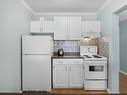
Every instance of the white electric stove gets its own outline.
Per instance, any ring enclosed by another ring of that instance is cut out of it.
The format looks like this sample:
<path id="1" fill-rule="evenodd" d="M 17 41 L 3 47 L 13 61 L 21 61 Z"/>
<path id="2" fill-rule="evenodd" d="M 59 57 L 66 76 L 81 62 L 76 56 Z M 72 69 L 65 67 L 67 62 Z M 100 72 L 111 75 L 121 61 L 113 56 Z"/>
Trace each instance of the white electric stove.
<path id="1" fill-rule="evenodd" d="M 97 46 L 80 46 L 80 55 L 84 57 L 85 61 L 84 63 L 85 71 L 84 69 L 85 73 L 84 84 L 84 89 L 87 90 L 106 90 L 107 88 L 107 58 L 99 55 L 97 55 Z"/>

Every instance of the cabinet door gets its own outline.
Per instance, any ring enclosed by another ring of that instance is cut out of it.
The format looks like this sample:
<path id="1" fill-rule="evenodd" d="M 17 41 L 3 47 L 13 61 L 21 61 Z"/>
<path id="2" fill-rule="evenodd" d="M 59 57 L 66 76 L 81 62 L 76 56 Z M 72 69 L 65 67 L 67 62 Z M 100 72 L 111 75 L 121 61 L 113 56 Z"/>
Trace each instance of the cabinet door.
<path id="1" fill-rule="evenodd" d="M 83 88 L 83 73 L 84 75 L 83 70 L 83 64 L 73 64 L 69 66 L 70 70 L 69 71 L 69 86 L 72 88 Z"/>
<path id="2" fill-rule="evenodd" d="M 31 33 L 40 33 L 42 28 L 42 26 L 41 21 L 31 21 Z"/>
<path id="3" fill-rule="evenodd" d="M 54 17 L 54 39 L 57 40 L 66 40 L 66 17 Z"/>
<path id="4" fill-rule="evenodd" d="M 43 24 L 43 32 L 52 33 L 54 32 L 54 21 L 44 21 Z"/>
<path id="5" fill-rule="evenodd" d="M 90 36 L 100 37 L 101 27 L 100 21 L 83 21 L 82 24 L 82 29 L 83 35 Z"/>
<path id="6" fill-rule="evenodd" d="M 67 65 L 63 64 L 55 64 L 53 68 L 53 87 L 56 88 L 67 88 L 68 86 L 68 74 Z"/>
<path id="7" fill-rule="evenodd" d="M 67 35 L 70 40 L 79 40 L 81 35 L 81 17 L 67 17 Z"/>

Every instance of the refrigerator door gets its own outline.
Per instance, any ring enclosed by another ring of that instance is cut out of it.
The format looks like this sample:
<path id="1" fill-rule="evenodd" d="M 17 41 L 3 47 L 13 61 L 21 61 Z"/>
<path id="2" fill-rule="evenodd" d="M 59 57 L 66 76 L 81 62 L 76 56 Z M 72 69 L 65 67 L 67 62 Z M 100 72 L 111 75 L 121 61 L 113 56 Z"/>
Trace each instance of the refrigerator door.
<path id="1" fill-rule="evenodd" d="M 51 36 L 22 36 L 22 53 L 25 54 L 51 54 Z"/>
<path id="2" fill-rule="evenodd" d="M 50 62 L 51 58 L 50 58 L 51 56 L 49 55 L 23 55 L 22 60 L 23 58 L 23 62 L 22 67 L 23 67 L 22 71 L 23 77 L 22 75 L 23 85 L 23 91 L 49 91 L 51 87 L 51 60 Z"/>

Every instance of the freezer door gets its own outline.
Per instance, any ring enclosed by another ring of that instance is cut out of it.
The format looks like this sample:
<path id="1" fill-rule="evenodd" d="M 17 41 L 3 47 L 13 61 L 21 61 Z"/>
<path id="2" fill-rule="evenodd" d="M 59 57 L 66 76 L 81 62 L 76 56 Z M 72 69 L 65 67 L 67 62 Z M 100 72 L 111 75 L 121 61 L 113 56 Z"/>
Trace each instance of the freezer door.
<path id="1" fill-rule="evenodd" d="M 23 91 L 49 91 L 51 87 L 51 60 L 50 62 L 51 56 L 49 55 L 23 55 L 22 71 L 24 72 L 22 72 L 23 76 L 22 74 L 23 84 Z"/>
<path id="2" fill-rule="evenodd" d="M 52 46 L 51 41 L 51 36 L 22 36 L 22 54 L 51 54 L 51 44 Z"/>

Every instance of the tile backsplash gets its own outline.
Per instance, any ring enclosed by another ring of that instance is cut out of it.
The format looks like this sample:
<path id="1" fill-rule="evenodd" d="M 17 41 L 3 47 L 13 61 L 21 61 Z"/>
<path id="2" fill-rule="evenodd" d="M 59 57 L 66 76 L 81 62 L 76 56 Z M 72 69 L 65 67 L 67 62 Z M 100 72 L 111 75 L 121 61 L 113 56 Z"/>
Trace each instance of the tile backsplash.
<path id="1" fill-rule="evenodd" d="M 109 43 L 104 40 L 103 38 L 99 38 L 98 41 L 98 54 L 105 57 L 109 58 Z"/>
<path id="2" fill-rule="evenodd" d="M 63 41 L 65 40 L 61 41 L 63 40 L 59 41 L 54 41 L 54 52 L 57 52 L 59 50 L 57 49 L 63 48 L 64 50 L 64 52 L 80 52 L 80 45 L 85 46 L 97 46 L 98 48 L 98 54 L 104 56 L 108 58 L 109 56 L 109 46 L 108 42 L 104 41 L 104 39 L 102 38 L 90 38 L 92 39 L 86 38 L 85 39 L 83 38 L 79 41 Z"/>
<path id="3" fill-rule="evenodd" d="M 63 48 L 64 50 L 64 52 L 80 52 L 80 41 L 64 41 L 60 40 L 62 41 L 54 41 L 54 52 L 57 52 L 59 50 L 57 49 Z"/>
<path id="4" fill-rule="evenodd" d="M 57 52 L 59 48 L 63 48 L 64 50 L 64 52 L 80 52 L 80 45 L 85 46 L 98 46 L 98 39 L 94 38 L 90 39 L 89 38 L 87 39 L 82 39 L 79 41 L 71 41 L 73 40 L 67 41 L 62 40 L 64 41 L 60 40 L 62 41 L 54 41 L 54 52 Z"/>
<path id="5" fill-rule="evenodd" d="M 80 45 L 83 46 L 98 46 L 98 38 L 82 38 L 80 41 Z"/>

